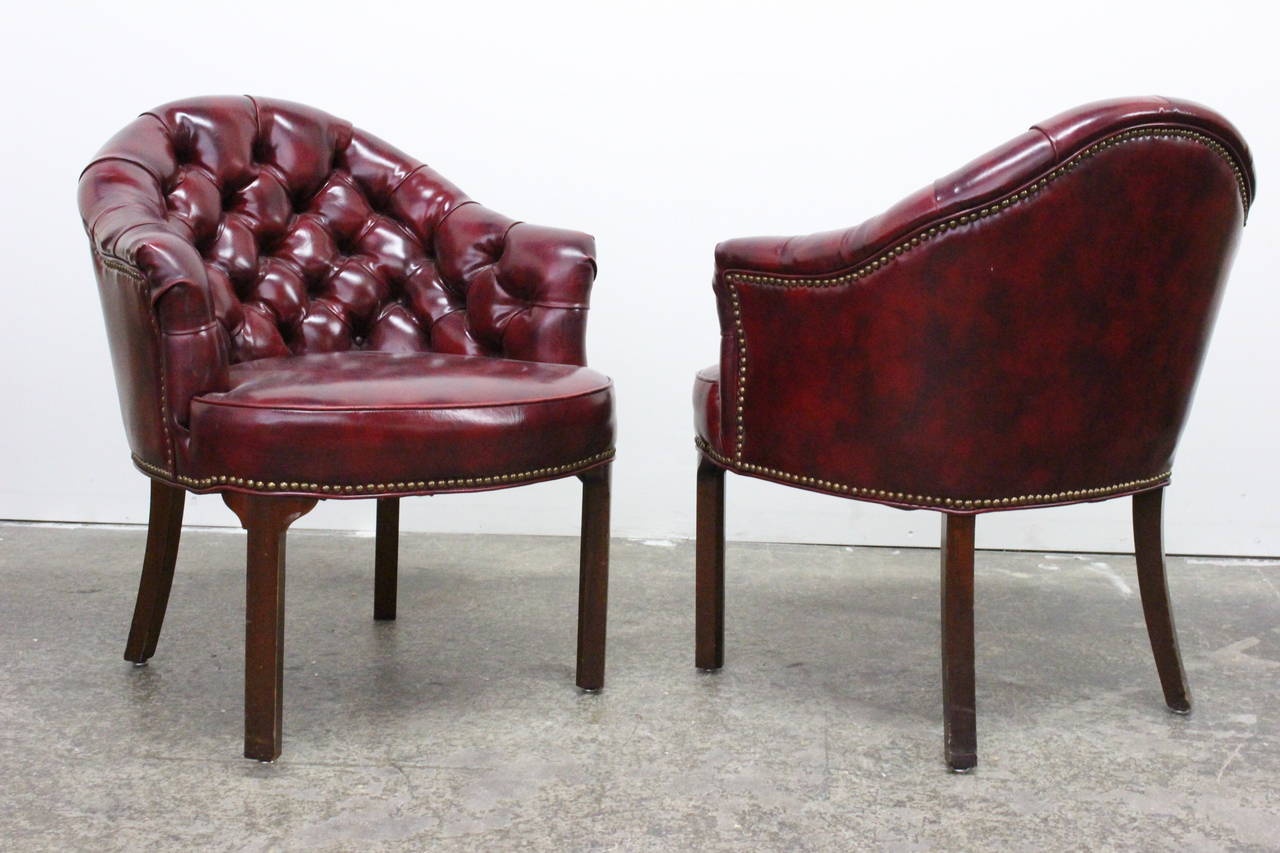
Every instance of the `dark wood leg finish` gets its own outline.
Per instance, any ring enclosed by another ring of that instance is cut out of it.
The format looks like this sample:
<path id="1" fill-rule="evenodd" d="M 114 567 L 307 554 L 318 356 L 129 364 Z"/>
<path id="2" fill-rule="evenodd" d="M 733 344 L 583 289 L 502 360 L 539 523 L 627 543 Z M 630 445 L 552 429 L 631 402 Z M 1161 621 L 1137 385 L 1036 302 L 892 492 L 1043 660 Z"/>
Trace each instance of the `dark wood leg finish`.
<path id="1" fill-rule="evenodd" d="M 705 671 L 719 670 L 724 664 L 724 503 L 725 469 L 700 454 L 697 472 L 696 542 L 695 665 Z"/>
<path id="2" fill-rule="evenodd" d="M 953 772 L 964 773 L 976 767 L 976 722 L 973 603 L 974 599 L 974 516 L 945 514 L 942 537 L 941 607 L 944 732 L 944 749 L 947 765 Z"/>
<path id="3" fill-rule="evenodd" d="M 374 615 L 375 620 L 394 620 L 396 615 L 398 559 L 399 499 L 394 497 L 377 499 L 375 562 Z"/>
<path id="4" fill-rule="evenodd" d="M 1182 714 L 1190 713 L 1191 697 L 1180 655 L 1167 585 L 1162 534 L 1162 503 L 1164 488 L 1133 495 L 1132 501 L 1136 564 L 1141 598 L 1150 641 L 1167 706 L 1171 711 Z"/>
<path id="5" fill-rule="evenodd" d="M 186 490 L 152 479 L 148 533 L 142 573 L 132 622 L 123 658 L 141 667 L 155 653 L 170 594 L 180 537 Z"/>
<path id="6" fill-rule="evenodd" d="M 604 684 L 610 523 L 610 496 L 611 464 L 606 464 L 579 475 L 583 484 L 576 684 L 581 689 L 593 692 L 601 690 Z"/>
<path id="7" fill-rule="evenodd" d="M 281 754 L 285 569 L 285 539 L 288 526 L 314 507 L 317 499 L 255 496 L 236 493 L 223 493 L 224 502 L 238 515 L 247 533 L 247 554 L 245 676 L 245 757 L 262 761 L 273 761 Z"/>

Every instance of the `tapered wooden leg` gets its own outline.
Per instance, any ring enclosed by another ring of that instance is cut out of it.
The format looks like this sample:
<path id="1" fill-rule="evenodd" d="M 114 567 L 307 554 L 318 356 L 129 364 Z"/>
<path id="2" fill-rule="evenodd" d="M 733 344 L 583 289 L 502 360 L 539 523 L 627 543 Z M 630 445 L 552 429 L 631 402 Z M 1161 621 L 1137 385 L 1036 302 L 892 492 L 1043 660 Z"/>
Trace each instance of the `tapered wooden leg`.
<path id="1" fill-rule="evenodd" d="M 724 502 L 725 470 L 700 454 L 697 475 L 696 544 L 695 664 L 701 670 L 717 670 L 723 666 L 724 652 Z"/>
<path id="2" fill-rule="evenodd" d="M 1164 488 L 1135 494 L 1132 501 L 1136 564 L 1141 598 L 1150 641 L 1167 706 L 1176 713 L 1187 714 L 1191 708 L 1191 697 L 1180 655 L 1167 586 L 1162 535 L 1162 503 Z"/>
<path id="3" fill-rule="evenodd" d="M 598 691 L 604 686 L 610 522 L 610 488 L 611 464 L 605 464 L 580 475 L 583 485 L 576 685 L 583 690 Z"/>
<path id="4" fill-rule="evenodd" d="M 393 497 L 377 499 L 375 562 L 374 620 L 394 620 L 396 616 L 398 552 L 399 500 Z"/>
<path id="5" fill-rule="evenodd" d="M 974 599 L 974 516 L 945 514 L 942 537 L 941 617 L 945 759 L 953 772 L 967 772 L 976 766 L 976 722 L 973 603 Z"/>
<path id="6" fill-rule="evenodd" d="M 224 500 L 238 516 L 247 531 L 245 681 L 245 757 L 265 761 L 273 761 L 280 755 L 282 739 L 282 711 L 285 563 L 285 539 L 288 526 L 315 506 L 316 499 L 254 496 L 224 492 Z"/>
<path id="7" fill-rule="evenodd" d="M 125 659 L 141 667 L 154 655 L 169 599 L 181 531 L 186 490 L 152 479 L 149 525 L 142 573 L 132 622 L 124 654 Z"/>

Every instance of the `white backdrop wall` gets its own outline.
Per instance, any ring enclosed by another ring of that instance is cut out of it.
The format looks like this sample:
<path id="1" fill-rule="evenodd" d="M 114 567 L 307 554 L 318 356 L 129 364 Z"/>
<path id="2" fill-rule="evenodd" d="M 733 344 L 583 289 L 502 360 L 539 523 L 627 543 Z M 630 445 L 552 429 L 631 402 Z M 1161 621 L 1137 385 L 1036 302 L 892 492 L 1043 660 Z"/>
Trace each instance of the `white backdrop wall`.
<path id="1" fill-rule="evenodd" d="M 1280 555 L 1276 387 L 1280 196 L 1269 179 L 1280 158 L 1280 65 L 1270 4 L 1126 3 L 714 3 L 412 2 L 116 2 L 20 4 L 7 10 L 5 127 L 0 142 L 5 187 L 0 247 L 6 262 L 0 352 L 2 379 L 0 518 L 106 522 L 145 522 L 147 487 L 128 462 L 101 316 L 74 197 L 77 174 L 100 144 L 137 113 L 167 100 L 204 93 L 254 93 L 303 101 L 344 117 L 430 163 L 477 199 L 518 219 L 585 230 L 597 236 L 600 267 L 589 334 L 590 362 L 617 380 L 620 429 L 613 507 L 617 536 L 690 537 L 693 528 L 691 374 L 717 358 L 717 326 L 710 284 L 713 244 L 734 235 L 798 233 L 853 225 L 1047 116 L 1083 102 L 1122 94 L 1165 94 L 1207 102 L 1240 126 L 1258 162 L 1261 192 L 1244 237 L 1168 496 L 1167 543 L 1173 552 Z M 731 477 L 727 534 L 737 539 L 936 546 L 938 517 L 830 498 Z M 493 493 L 408 501 L 402 525 L 415 530 L 571 534 L 578 528 L 576 480 Z M 978 542 L 985 547 L 1126 550 L 1130 547 L 1126 501 L 983 517 Z M 372 503 L 329 501 L 300 523 L 306 527 L 370 528 Z M 230 526 L 235 520 L 215 496 L 191 501 L 187 523 Z"/>

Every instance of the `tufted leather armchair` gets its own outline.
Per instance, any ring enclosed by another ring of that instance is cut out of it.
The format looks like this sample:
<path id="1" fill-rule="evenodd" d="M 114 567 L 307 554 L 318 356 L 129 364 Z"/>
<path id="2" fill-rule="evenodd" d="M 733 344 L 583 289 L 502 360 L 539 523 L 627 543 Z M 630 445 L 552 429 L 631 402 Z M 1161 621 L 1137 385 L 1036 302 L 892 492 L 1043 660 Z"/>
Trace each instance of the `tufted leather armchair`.
<path id="1" fill-rule="evenodd" d="M 79 206 L 90 241 L 133 463 L 152 480 L 151 517 L 142 579 L 125 658 L 142 665 L 154 652 L 171 586 L 186 491 L 220 493 L 248 531 L 245 756 L 272 761 L 281 751 L 284 530 L 321 499 L 377 498 L 375 618 L 394 619 L 399 497 L 496 489 L 576 475 L 584 481 L 577 684 L 588 691 L 603 687 L 610 470 L 615 432 L 611 380 L 584 367 L 587 301 L 596 270 L 591 236 L 513 221 L 473 201 L 433 170 L 349 123 L 299 104 L 254 97 L 206 97 L 171 103 L 140 116 L 106 144 L 80 177 Z"/>
<path id="2" fill-rule="evenodd" d="M 1179 713 L 1191 709 L 1166 590 L 1161 532 L 1162 496 L 1234 250 L 1255 192 L 1248 147 L 1227 120 L 1202 106 L 1158 97 L 1093 103 L 1053 117 L 855 228 L 800 237 L 734 239 L 717 246 L 714 284 L 722 332 L 720 363 L 699 373 L 693 387 L 698 469 L 696 665 L 707 670 L 723 666 L 723 535 L 725 471 L 846 498 L 943 513 L 942 618 L 944 741 L 947 764 L 961 773 L 977 765 L 973 641 L 973 539 L 976 514 L 1132 496 L 1137 567 L 1145 616 L 1167 705 Z"/>

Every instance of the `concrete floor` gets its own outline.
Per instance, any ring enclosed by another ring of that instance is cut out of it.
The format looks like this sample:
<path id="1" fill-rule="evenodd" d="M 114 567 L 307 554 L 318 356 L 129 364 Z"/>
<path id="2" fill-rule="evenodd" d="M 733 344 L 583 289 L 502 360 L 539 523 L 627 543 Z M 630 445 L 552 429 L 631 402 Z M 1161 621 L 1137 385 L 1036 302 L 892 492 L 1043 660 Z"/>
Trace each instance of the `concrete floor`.
<path id="1" fill-rule="evenodd" d="M 946 774 L 941 758 L 936 551 L 730 544 L 727 668 L 713 676 L 692 668 L 692 544 L 614 541 L 608 688 L 600 695 L 580 695 L 572 685 L 577 542 L 567 538 L 405 535 L 402 540 L 400 620 L 380 625 L 371 621 L 371 537 L 303 532 L 290 535 L 284 757 L 270 766 L 241 759 L 243 534 L 186 530 L 165 632 L 151 666 L 136 670 L 121 659 L 142 549 L 142 530 L 0 526 L 0 640 L 0 847 L 6 850 L 583 850 L 1276 849 L 1280 842 L 1280 565 L 1171 559 L 1171 582 L 1196 709 L 1188 719 L 1165 712 L 1143 628 L 1130 558 L 980 552 L 977 627 L 980 767 L 971 777 Z"/>

